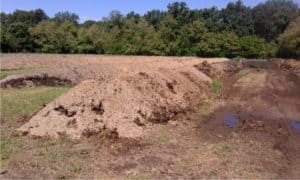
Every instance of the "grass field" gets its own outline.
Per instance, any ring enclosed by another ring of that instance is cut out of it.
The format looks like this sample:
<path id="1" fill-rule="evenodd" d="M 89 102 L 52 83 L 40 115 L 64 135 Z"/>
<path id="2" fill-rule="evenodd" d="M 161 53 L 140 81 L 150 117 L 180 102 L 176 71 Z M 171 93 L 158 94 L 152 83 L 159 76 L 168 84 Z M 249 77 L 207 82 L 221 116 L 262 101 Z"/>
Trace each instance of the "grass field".
<path id="1" fill-rule="evenodd" d="M 29 117 L 40 109 L 44 106 L 63 93 L 67 91 L 71 87 L 29 87 L 31 88 L 13 89 L 15 88 L 7 89 L 1 89 L 1 118 L 7 120 L 16 120 L 24 116 Z"/>
<path id="2" fill-rule="evenodd" d="M 0 80 L 12 75 L 19 75 L 29 73 L 37 72 L 41 70 L 40 68 L 21 68 L 23 69 L 11 70 L 4 70 L 6 71 L 1 70 L 0 73 Z"/>
<path id="3" fill-rule="evenodd" d="M 1 89 L 1 104 L 0 108 L 1 114 L 1 121 L 9 126 L 14 128 L 18 127 L 19 122 L 16 122 L 22 120 L 27 120 L 33 114 L 38 111 L 46 104 L 50 102 L 69 89 L 71 87 L 29 87 L 31 88 L 14 89 L 16 88 L 5 89 Z M 0 148 L 1 150 L 1 160 L 8 160 L 12 154 L 24 147 L 25 145 L 22 139 L 12 138 L 8 130 L 9 128 L 5 130 L 5 126 L 1 126 Z"/>

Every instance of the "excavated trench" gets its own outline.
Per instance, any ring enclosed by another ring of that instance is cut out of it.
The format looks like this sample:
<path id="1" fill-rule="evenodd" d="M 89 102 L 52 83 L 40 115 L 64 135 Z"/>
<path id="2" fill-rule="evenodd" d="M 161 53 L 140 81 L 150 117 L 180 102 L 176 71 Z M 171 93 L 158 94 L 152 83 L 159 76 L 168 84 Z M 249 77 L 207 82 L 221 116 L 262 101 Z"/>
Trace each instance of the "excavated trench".
<path id="1" fill-rule="evenodd" d="M 34 73 L 36 74 L 22 75 L 14 76 L 6 78 L 0 81 L 0 87 L 3 88 L 20 88 L 24 87 L 43 86 L 60 86 L 71 85 L 75 83 L 68 79 L 55 76 L 49 75 L 46 73 Z"/>
<path id="2" fill-rule="evenodd" d="M 213 76 L 223 83 L 222 94 L 214 95 L 214 105 L 209 108 L 213 109 L 211 114 L 204 116 L 199 123 L 198 130 L 199 136 L 206 140 L 217 142 L 231 139 L 237 136 L 245 136 L 253 141 L 258 141 L 264 143 L 273 143 L 273 150 L 278 150 L 284 154 L 284 158 L 281 163 L 285 164 L 278 174 L 284 175 L 289 174 L 293 177 L 299 177 L 300 151 L 300 86 L 299 69 L 289 65 L 286 62 L 280 63 L 276 61 L 245 61 L 243 62 L 231 62 L 224 66 L 217 64 L 208 64 L 204 63 L 197 66 L 198 70 L 204 70 L 208 75 Z"/>

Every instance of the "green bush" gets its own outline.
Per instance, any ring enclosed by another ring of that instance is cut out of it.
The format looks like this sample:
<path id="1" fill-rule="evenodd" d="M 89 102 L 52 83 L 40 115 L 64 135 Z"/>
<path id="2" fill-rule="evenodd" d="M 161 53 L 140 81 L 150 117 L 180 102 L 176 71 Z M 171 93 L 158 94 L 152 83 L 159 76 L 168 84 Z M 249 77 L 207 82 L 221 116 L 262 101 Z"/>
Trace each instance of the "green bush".
<path id="1" fill-rule="evenodd" d="M 244 36 L 239 39 L 239 43 L 240 47 L 239 56 L 247 58 L 251 58 L 266 57 L 269 53 L 270 49 L 269 51 L 267 44 L 264 39 L 256 37 L 257 36 Z"/>
<path id="2" fill-rule="evenodd" d="M 292 22 L 284 32 L 284 33 L 280 35 L 278 39 L 279 43 L 278 55 L 282 57 L 291 57 L 300 58 L 300 16 L 293 22 Z"/>
<path id="3" fill-rule="evenodd" d="M 214 81 L 210 83 L 210 86 L 213 92 L 213 93 L 219 95 L 217 94 L 221 94 L 223 86 L 223 83 L 219 81 L 215 80 Z"/>
<path id="4" fill-rule="evenodd" d="M 118 11 L 111 12 L 109 16 L 97 21 L 88 20 L 82 23 L 78 22 L 79 16 L 70 12 L 58 12 L 54 18 L 50 18 L 40 9 L 29 11 L 17 10 L 11 13 L 0 12 L 1 26 L 1 41 L 0 52 L 31 52 L 54 53 L 83 53 L 106 54 L 143 55 L 193 56 L 210 57 L 230 57 L 261 58 L 273 56 L 277 50 L 277 37 L 280 33 L 284 32 L 278 39 L 279 46 L 278 55 L 285 57 L 299 57 L 300 17 L 296 20 L 299 9 L 295 2 L 284 0 L 269 0 L 252 8 L 246 6 L 239 0 L 234 3 L 230 2 L 224 9 L 213 8 L 197 9 L 190 9 L 185 2 L 169 3 L 167 11 L 150 11 L 143 16 L 132 12 L 124 16 Z"/>

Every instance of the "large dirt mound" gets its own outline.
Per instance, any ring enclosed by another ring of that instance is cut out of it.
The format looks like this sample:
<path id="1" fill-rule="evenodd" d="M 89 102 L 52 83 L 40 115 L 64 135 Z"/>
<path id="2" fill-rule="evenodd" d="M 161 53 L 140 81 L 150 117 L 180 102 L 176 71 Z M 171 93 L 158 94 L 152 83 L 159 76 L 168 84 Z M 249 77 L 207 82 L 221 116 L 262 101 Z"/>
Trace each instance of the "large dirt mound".
<path id="1" fill-rule="evenodd" d="M 178 113 L 191 109 L 191 107 L 197 107 L 206 98 L 209 83 L 213 80 L 192 66 L 185 66 L 181 68 L 168 69 L 160 68 L 155 70 L 135 71 L 118 75 L 113 78 L 93 80 L 84 80 L 67 93 L 48 105 L 34 116 L 30 121 L 18 129 L 24 134 L 28 134 L 36 136 L 50 136 L 54 137 L 63 136 L 67 136 L 73 138 L 79 138 L 83 136 L 88 136 L 100 133 L 107 129 L 116 131 L 122 137 L 140 137 L 150 128 L 153 123 L 165 123 Z"/>

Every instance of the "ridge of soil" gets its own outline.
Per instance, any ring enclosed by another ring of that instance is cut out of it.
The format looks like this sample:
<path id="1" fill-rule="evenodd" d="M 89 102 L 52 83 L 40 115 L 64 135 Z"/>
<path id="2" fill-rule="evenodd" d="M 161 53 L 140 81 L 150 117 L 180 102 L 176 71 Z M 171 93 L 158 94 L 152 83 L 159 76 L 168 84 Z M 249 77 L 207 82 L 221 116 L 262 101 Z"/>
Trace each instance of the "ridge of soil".
<path id="1" fill-rule="evenodd" d="M 50 136 L 54 137 L 63 136 L 67 136 L 71 138 L 79 138 L 83 136 L 90 136 L 100 133 L 106 129 L 116 129 L 119 136 L 132 138 L 142 136 L 153 123 L 166 123 L 177 114 L 187 110 L 192 110 L 192 107 L 198 107 L 203 100 L 208 98 L 206 96 L 211 79 L 199 71 L 192 67 L 186 67 L 181 69 L 160 69 L 156 71 L 149 71 L 126 74 L 110 80 L 96 81 L 98 80 L 86 80 L 82 82 L 65 94 L 48 105 L 39 112 L 27 123 L 18 129 L 23 134 L 28 134 L 36 136 Z"/>

